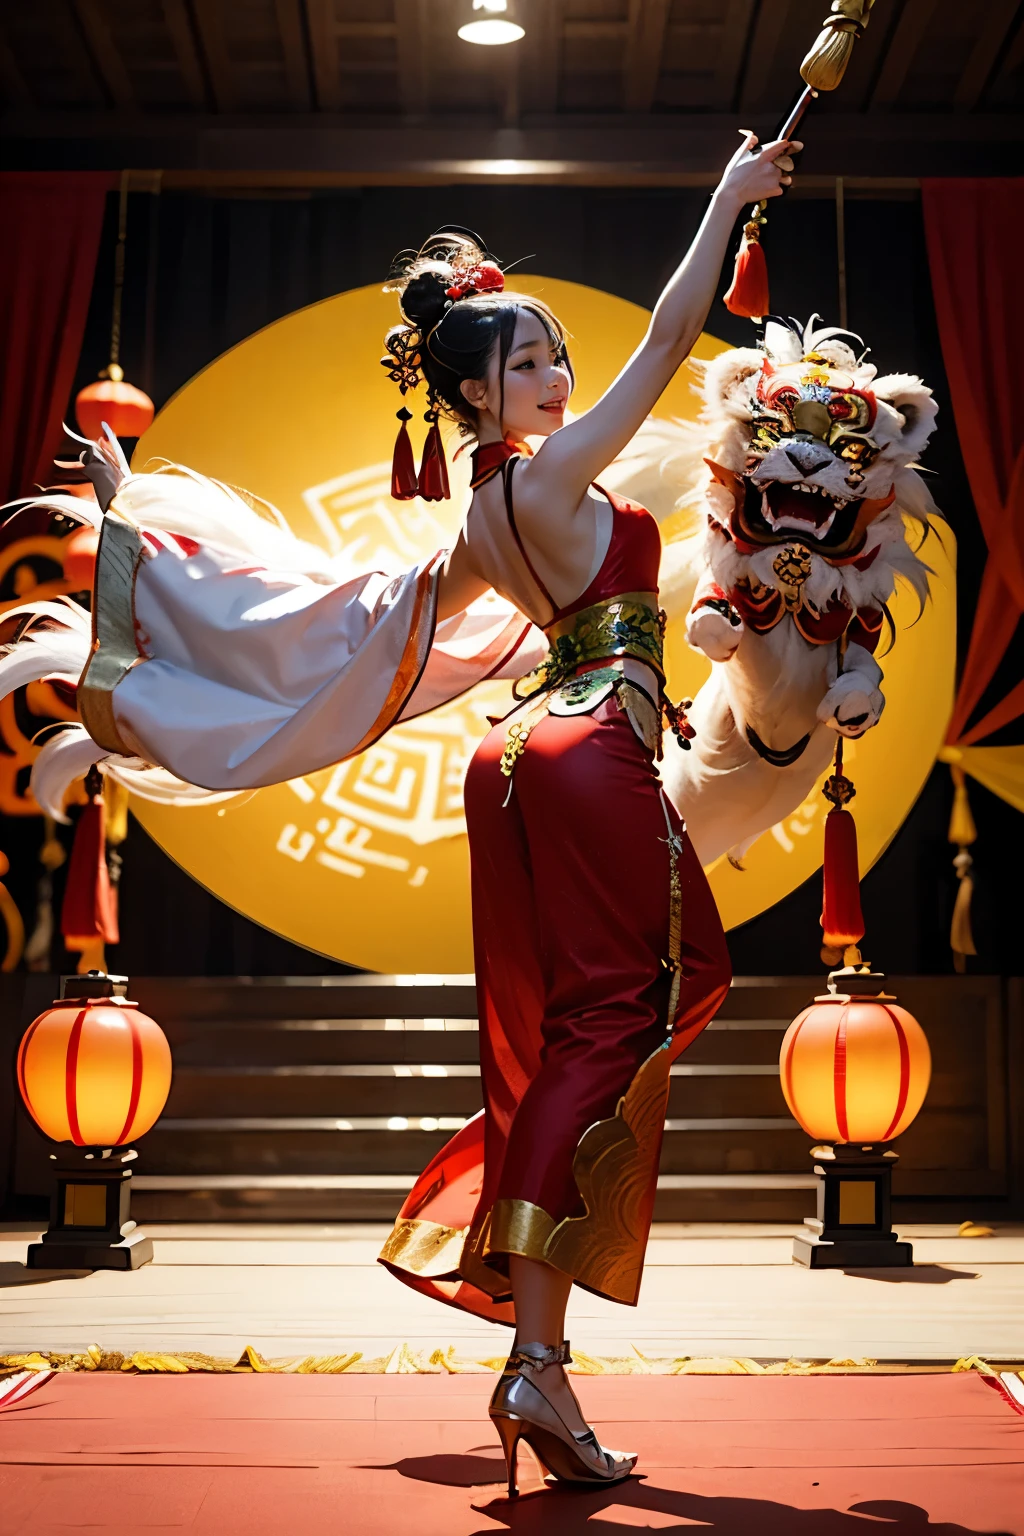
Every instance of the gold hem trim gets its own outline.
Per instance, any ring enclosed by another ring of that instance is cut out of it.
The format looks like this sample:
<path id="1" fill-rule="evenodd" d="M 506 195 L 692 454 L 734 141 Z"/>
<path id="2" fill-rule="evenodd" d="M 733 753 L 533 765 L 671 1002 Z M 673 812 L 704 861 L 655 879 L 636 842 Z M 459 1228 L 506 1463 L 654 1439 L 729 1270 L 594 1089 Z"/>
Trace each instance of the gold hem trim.
<path id="1" fill-rule="evenodd" d="M 357 756 L 376 742 L 392 725 L 420 679 L 431 649 L 435 632 L 438 585 L 444 562 L 439 555 L 430 566 L 425 567 L 418 576 L 410 624 L 402 656 L 385 700 L 373 724 L 363 737 L 347 754 L 346 759 Z M 423 614 L 429 603 L 430 623 L 424 627 Z"/>
<path id="2" fill-rule="evenodd" d="M 379 1255 L 379 1261 L 424 1278 L 459 1279 L 459 1264 L 468 1228 L 454 1229 L 431 1221 L 399 1218 Z"/>
<path id="3" fill-rule="evenodd" d="M 113 691 L 132 668 L 146 658 L 140 655 L 135 634 L 134 591 L 137 571 L 142 558 L 143 544 L 136 526 L 108 514 L 103 519 L 98 550 L 93 605 L 93 650 L 80 679 L 76 703 L 83 723 L 93 740 L 103 749 L 129 757 L 135 751 L 122 737 L 114 714 Z"/>
<path id="4" fill-rule="evenodd" d="M 581 1137 L 573 1161 L 574 1178 L 586 1208 L 586 1215 L 555 1220 L 541 1207 L 520 1199 L 501 1199 L 473 1225 L 466 1237 L 459 1266 L 461 1278 L 502 1300 L 508 1294 L 507 1254 L 516 1254 L 543 1262 L 571 1276 L 575 1283 L 605 1298 L 634 1306 L 638 1297 L 656 1187 L 657 1168 L 668 1098 L 670 1055 L 667 1041 L 650 1055 L 636 1073 L 614 1116 L 594 1123 Z"/>
<path id="5" fill-rule="evenodd" d="M 638 1298 L 656 1188 L 656 1178 L 668 1099 L 670 1055 L 667 1042 L 652 1053 L 636 1073 L 613 1118 L 596 1122 L 582 1136 L 573 1161 L 574 1178 L 587 1209 L 584 1216 L 566 1218 L 559 1223 L 545 1247 L 545 1261 L 573 1275 L 579 1284 L 619 1302 L 634 1306 Z"/>
<path id="6" fill-rule="evenodd" d="M 489 1258 L 492 1254 L 504 1257 L 515 1255 L 547 1263 L 547 1245 L 558 1223 L 544 1208 L 521 1199 L 498 1199 L 492 1208 L 483 1249 L 484 1259 Z"/>

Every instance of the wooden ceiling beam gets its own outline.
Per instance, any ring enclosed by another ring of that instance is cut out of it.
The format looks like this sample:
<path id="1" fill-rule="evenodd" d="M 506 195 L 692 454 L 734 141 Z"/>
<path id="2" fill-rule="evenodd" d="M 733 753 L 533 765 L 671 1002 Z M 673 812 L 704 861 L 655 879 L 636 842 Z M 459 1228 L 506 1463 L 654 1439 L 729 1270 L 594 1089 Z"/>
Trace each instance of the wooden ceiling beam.
<path id="1" fill-rule="evenodd" d="M 558 105 L 558 87 L 564 19 L 564 0 L 521 0 L 522 22 L 527 36 L 516 46 L 523 51 L 521 70 L 521 90 L 523 110 L 545 115 L 555 113 Z"/>
<path id="2" fill-rule="evenodd" d="M 1009 33 L 1019 9 L 1019 0 L 986 0 L 976 40 L 954 94 L 953 105 L 957 112 L 970 112 L 977 106 L 1007 43 Z"/>
<path id="3" fill-rule="evenodd" d="M 400 99 L 403 112 L 407 115 L 418 116 L 428 112 L 429 96 L 428 35 L 429 19 L 427 15 L 425 0 L 395 0 L 395 29 Z"/>
<path id="4" fill-rule="evenodd" d="M 115 43 L 108 21 L 96 0 L 72 0 L 74 13 L 86 41 L 87 49 L 100 80 L 115 107 L 122 109 L 131 109 L 136 105 L 135 94 L 127 70 Z"/>
<path id="5" fill-rule="evenodd" d="M 212 172 L 302 176 L 343 178 L 346 184 L 456 183 L 466 181 L 500 184 L 703 185 L 719 171 L 742 125 L 767 134 L 774 125 L 772 114 L 661 114 L 625 121 L 619 112 L 575 122 L 556 119 L 511 130 L 495 129 L 492 111 L 406 125 L 371 114 L 338 116 L 279 112 L 229 118 L 219 114 L 108 112 L 25 113 L 13 108 L 2 117 L 6 165 L 11 168 L 104 169 L 131 164 L 174 171 L 205 167 Z M 1008 113 L 902 113 L 897 135 L 886 113 L 831 112 L 818 116 L 800 174 L 800 185 L 815 177 L 842 176 L 1015 175 L 1024 151 L 1024 115 Z"/>
<path id="6" fill-rule="evenodd" d="M 203 108 L 207 103 L 207 95 L 202 66 L 191 21 L 184 0 L 162 0 L 164 21 L 172 43 L 178 70 L 188 98 L 194 107 Z"/>
<path id="7" fill-rule="evenodd" d="M 317 105 L 321 112 L 337 112 L 343 108 L 339 64 L 337 20 L 333 0 L 307 0 L 307 11 Z"/>
<path id="8" fill-rule="evenodd" d="M 200 43 L 216 105 L 220 112 L 227 113 L 237 110 L 240 105 L 233 64 L 227 52 L 223 26 L 222 0 L 192 0 L 192 9 L 198 31 Z"/>
<path id="9" fill-rule="evenodd" d="M 741 83 L 739 108 L 741 115 L 762 111 L 773 95 L 777 82 L 776 61 L 782 39 L 787 36 L 792 0 L 768 0 L 760 8 L 754 25 L 743 79 Z"/>
<path id="10" fill-rule="evenodd" d="M 569 18 L 565 20 L 563 30 L 566 41 L 607 41 L 620 42 L 631 36 L 633 31 L 633 20 L 594 20 Z M 639 4 L 643 4 L 646 0 L 639 0 Z"/>
<path id="11" fill-rule="evenodd" d="M 725 6 L 721 25 L 718 56 L 715 67 L 711 103 L 712 110 L 729 111 L 732 107 L 740 85 L 739 76 L 748 42 L 755 0 L 729 0 Z"/>
<path id="12" fill-rule="evenodd" d="M 648 112 L 654 100 L 661 66 L 671 0 L 630 0 L 628 30 L 625 58 L 624 103 L 627 112 Z"/>
<path id="13" fill-rule="evenodd" d="M 293 110 L 300 112 L 309 111 L 312 103 L 309 71 L 301 10 L 301 0 L 275 0 L 275 12 L 283 55 L 285 80 L 288 100 Z"/>
<path id="14" fill-rule="evenodd" d="M 937 0 L 906 0 L 871 98 L 870 107 L 877 109 L 888 109 L 895 105 L 936 8 Z"/>
<path id="15" fill-rule="evenodd" d="M 334 25 L 335 34 L 340 37 L 374 39 L 393 39 L 399 34 L 401 22 L 389 22 L 335 20 Z M 403 0 L 395 0 L 396 17 Z"/>

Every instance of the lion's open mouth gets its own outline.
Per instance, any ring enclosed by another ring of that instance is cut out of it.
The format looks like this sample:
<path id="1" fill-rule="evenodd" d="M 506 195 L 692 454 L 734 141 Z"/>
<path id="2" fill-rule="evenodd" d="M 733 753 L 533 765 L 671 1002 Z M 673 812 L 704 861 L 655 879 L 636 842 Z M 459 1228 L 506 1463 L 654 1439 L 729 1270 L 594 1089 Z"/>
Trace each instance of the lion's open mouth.
<path id="1" fill-rule="evenodd" d="M 832 496 L 818 488 L 803 482 L 785 483 L 774 481 L 760 487 L 747 478 L 741 517 L 745 534 L 758 543 L 783 542 L 796 537 L 811 547 L 832 551 L 844 545 L 853 533 L 860 508 L 860 500 Z"/>

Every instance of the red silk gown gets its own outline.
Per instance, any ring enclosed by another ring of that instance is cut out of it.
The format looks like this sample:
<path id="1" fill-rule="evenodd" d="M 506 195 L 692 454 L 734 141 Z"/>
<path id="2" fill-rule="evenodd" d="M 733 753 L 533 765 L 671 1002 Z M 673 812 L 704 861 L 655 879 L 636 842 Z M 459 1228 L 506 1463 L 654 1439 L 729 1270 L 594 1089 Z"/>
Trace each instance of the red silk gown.
<path id="1" fill-rule="evenodd" d="M 587 713 L 544 715 L 533 727 L 510 782 L 501 769 L 509 722 L 494 725 L 473 758 L 464 790 L 472 869 L 472 900 L 484 1110 L 459 1131 L 424 1171 L 405 1203 L 380 1259 L 398 1278 L 425 1293 L 496 1322 L 514 1323 L 507 1257 L 514 1252 L 552 1264 L 595 1293 L 635 1304 L 654 1200 L 671 1062 L 700 1032 L 722 1004 L 731 975 L 724 933 L 708 884 L 674 808 L 662 792 L 653 756 L 612 694 Z M 656 521 L 645 509 L 610 494 L 614 517 L 610 546 L 595 580 L 573 605 L 555 612 L 548 628 L 620 594 L 656 594 L 661 545 Z M 674 1018 L 668 1019 L 673 973 L 667 968 L 674 836 L 679 982 Z M 515 529 L 508 477 L 507 513 L 525 564 L 546 597 Z"/>

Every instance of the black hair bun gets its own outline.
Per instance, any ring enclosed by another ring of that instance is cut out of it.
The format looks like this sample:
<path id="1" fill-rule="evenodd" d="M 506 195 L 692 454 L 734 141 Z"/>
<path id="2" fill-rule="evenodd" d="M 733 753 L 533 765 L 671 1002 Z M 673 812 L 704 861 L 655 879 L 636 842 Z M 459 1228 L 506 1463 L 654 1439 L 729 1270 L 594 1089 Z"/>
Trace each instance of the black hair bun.
<path id="1" fill-rule="evenodd" d="M 417 263 L 418 270 L 408 281 L 401 296 L 400 305 L 402 313 L 408 322 L 422 331 L 429 331 L 440 321 L 451 302 L 446 291 L 453 284 L 455 277 L 454 269 L 445 262 Z"/>
<path id="2" fill-rule="evenodd" d="M 457 282 L 459 273 L 471 269 L 487 258 L 486 248 L 478 234 L 461 226 L 446 225 L 429 237 L 418 250 L 405 250 L 395 257 L 385 291 L 399 292 L 402 314 L 408 323 L 427 333 L 438 324 L 451 304 L 447 290 Z"/>

